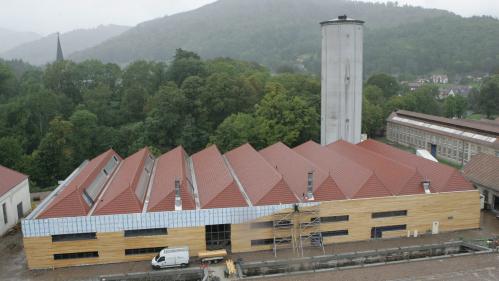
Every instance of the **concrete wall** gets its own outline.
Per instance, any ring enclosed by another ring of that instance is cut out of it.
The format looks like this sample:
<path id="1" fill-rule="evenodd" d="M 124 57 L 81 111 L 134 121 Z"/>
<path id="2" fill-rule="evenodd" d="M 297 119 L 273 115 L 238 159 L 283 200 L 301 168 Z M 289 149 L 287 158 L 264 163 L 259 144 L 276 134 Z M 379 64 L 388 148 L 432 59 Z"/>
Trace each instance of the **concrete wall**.
<path id="1" fill-rule="evenodd" d="M 17 209 L 17 205 L 22 202 L 23 210 L 23 218 L 31 209 L 31 203 L 29 189 L 29 183 L 28 179 L 27 179 L 9 191 L 0 198 L 0 236 L 4 234 L 8 230 L 19 222 Z M 8 221 L 6 225 L 4 222 L 3 204 L 6 204 L 7 216 Z"/>
<path id="2" fill-rule="evenodd" d="M 361 133 L 363 64 L 363 29 L 362 24 L 353 22 L 343 22 L 339 23 L 324 23 L 322 26 L 322 49 L 321 92 L 321 144 L 326 145 L 340 139 L 345 140 L 354 144 L 360 142 Z"/>

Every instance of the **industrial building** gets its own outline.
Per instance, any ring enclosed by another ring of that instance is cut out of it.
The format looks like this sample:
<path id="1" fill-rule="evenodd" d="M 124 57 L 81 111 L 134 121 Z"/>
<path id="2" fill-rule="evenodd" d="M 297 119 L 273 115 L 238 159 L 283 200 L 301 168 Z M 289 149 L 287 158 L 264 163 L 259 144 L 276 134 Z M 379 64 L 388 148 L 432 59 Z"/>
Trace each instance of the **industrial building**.
<path id="1" fill-rule="evenodd" d="M 31 205 L 28 176 L 8 168 L 1 165 L 0 166 L 0 237 L 16 224 L 31 210 Z"/>
<path id="2" fill-rule="evenodd" d="M 482 153 L 473 156 L 463 169 L 464 176 L 473 183 L 483 196 L 484 204 L 483 208 L 499 212 L 499 157 L 498 157 Z"/>
<path id="3" fill-rule="evenodd" d="M 124 159 L 112 150 L 82 164 L 38 207 L 23 222 L 24 245 L 29 268 L 43 268 L 147 260 L 163 247 L 190 246 L 191 255 L 196 256 L 199 251 L 224 248 L 234 252 L 273 250 L 277 256 L 281 248 L 294 248 L 298 254 L 305 247 L 321 247 L 331 243 L 372 239 L 475 228 L 479 227 L 479 194 L 459 171 L 372 140 L 368 140 L 356 145 L 341 140 L 324 147 L 311 141 L 294 148 L 278 143 L 258 151 L 247 143 L 222 155 L 216 146 L 211 146 L 190 156 L 180 146 L 155 159 L 146 148 Z"/>
<path id="4" fill-rule="evenodd" d="M 164 247 L 188 246 L 192 257 L 205 250 L 226 249 L 232 253 L 271 250 L 278 257 L 282 248 L 291 248 L 296 255 L 302 255 L 305 247 L 316 247 L 324 249 L 324 245 L 341 242 L 417 235 L 478 228 L 480 219 L 480 195 L 458 170 L 371 140 L 360 142 L 362 69 L 362 22 L 343 17 L 323 23 L 323 54 L 322 97 L 321 144 L 310 141 L 293 148 L 279 142 L 257 152 L 249 143 L 222 154 L 215 144 L 189 156 L 180 146 L 156 158 L 145 148 L 124 159 L 111 150 L 83 163 L 22 222 L 24 245 L 29 268 L 50 268 L 79 265 L 148 260 Z"/>
<path id="5" fill-rule="evenodd" d="M 473 155 L 481 153 L 499 157 L 499 123 L 494 121 L 478 121 L 458 119 L 451 119 L 419 113 L 402 110 L 398 110 L 390 115 L 387 120 L 387 139 L 393 142 L 418 149 L 426 149 L 435 157 L 449 161 L 459 165 L 463 165 L 469 162 Z"/>

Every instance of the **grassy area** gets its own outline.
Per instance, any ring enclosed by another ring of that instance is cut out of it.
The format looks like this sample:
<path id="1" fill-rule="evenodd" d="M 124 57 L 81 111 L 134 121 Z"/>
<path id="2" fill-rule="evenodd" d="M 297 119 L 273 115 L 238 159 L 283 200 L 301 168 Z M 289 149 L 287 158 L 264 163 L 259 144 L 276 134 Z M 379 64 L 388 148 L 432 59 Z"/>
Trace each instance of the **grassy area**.
<path id="1" fill-rule="evenodd" d="M 396 143 L 390 141 L 385 137 L 381 137 L 379 138 L 374 139 L 381 142 L 382 142 L 389 145 L 405 151 L 410 153 L 415 154 L 416 153 L 416 149 Z"/>
<path id="2" fill-rule="evenodd" d="M 466 117 L 466 119 L 471 120 L 478 120 L 478 121 L 482 119 L 486 119 L 486 115 L 485 117 L 484 115 L 479 113 L 474 113 L 476 114 L 472 114 Z M 497 118 L 497 116 L 492 116 L 492 120 L 493 119 Z"/>
<path id="3" fill-rule="evenodd" d="M 461 164 L 457 164 L 453 162 L 449 161 L 448 160 L 437 157 L 437 160 L 441 163 L 452 167 L 457 169 L 461 169 L 463 166 Z"/>

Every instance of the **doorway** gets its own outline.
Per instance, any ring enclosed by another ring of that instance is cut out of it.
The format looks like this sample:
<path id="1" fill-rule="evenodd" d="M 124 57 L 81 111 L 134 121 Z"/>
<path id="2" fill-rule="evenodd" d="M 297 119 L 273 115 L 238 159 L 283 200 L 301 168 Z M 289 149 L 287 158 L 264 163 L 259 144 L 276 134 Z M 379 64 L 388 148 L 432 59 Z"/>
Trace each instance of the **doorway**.
<path id="1" fill-rule="evenodd" d="M 225 249 L 230 253 L 231 247 L 231 224 L 220 224 L 218 225 L 205 225 L 206 249 L 209 250 L 216 250 Z"/>
<path id="2" fill-rule="evenodd" d="M 498 197 L 494 195 L 493 197 L 494 199 L 494 204 L 493 206 L 494 210 L 497 210 L 495 211 L 499 210 L 499 197 Z"/>
<path id="3" fill-rule="evenodd" d="M 430 144 L 431 146 L 430 151 L 432 156 L 435 157 L 437 156 L 437 145 L 435 144 Z"/>
<path id="4" fill-rule="evenodd" d="M 18 217 L 19 221 L 23 216 L 23 206 L 21 201 L 18 205 L 17 203 L 17 209 Z"/>

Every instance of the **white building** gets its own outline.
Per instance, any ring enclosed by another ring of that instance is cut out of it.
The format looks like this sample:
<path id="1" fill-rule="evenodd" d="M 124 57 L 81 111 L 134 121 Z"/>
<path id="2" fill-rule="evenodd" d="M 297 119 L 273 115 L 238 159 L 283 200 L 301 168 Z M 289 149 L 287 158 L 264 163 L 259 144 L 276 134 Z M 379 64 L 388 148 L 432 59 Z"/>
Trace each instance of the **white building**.
<path id="1" fill-rule="evenodd" d="M 28 213 L 31 209 L 31 205 L 28 176 L 25 175 L 0 165 L 0 236 L 4 234 L 9 229 L 18 223 L 22 217 Z"/>
<path id="2" fill-rule="evenodd" d="M 321 145 L 327 145 L 338 140 L 344 140 L 354 144 L 359 143 L 361 134 L 363 68 L 363 21 L 351 19 L 346 16 L 341 16 L 336 19 L 322 22 L 322 52 L 321 97 Z"/>

